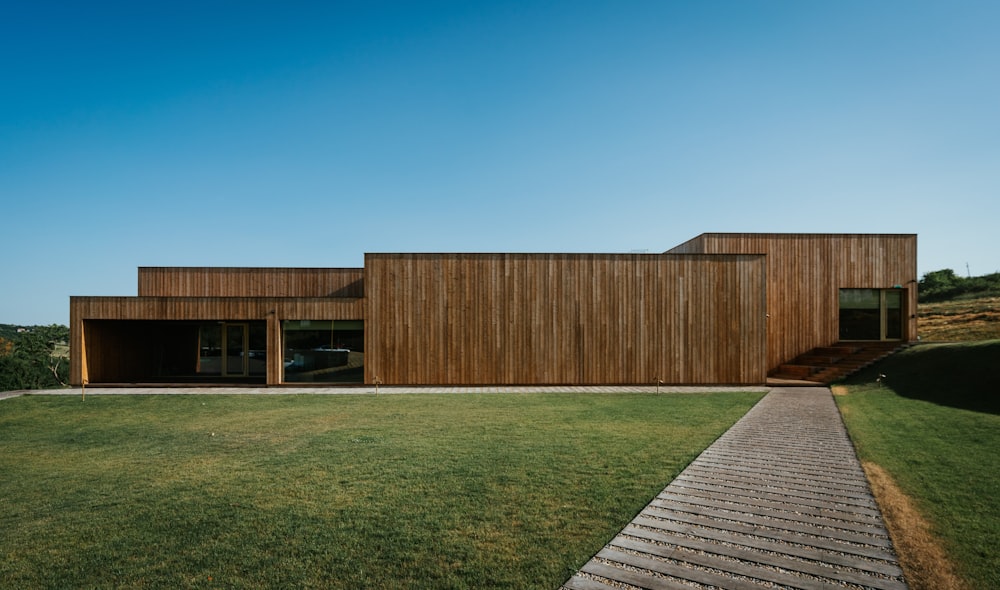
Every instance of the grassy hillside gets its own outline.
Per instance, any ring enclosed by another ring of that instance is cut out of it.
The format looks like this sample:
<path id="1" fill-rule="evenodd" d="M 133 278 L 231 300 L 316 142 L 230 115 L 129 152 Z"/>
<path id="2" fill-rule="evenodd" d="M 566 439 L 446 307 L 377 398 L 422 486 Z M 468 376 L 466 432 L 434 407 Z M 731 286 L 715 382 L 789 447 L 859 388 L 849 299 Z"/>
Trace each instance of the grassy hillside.
<path id="1" fill-rule="evenodd" d="M 1000 340 L 966 343 L 924 344 L 912 347 L 849 379 L 836 398 L 861 460 L 887 472 L 929 525 L 932 538 L 937 538 L 964 584 L 953 587 L 978 588 L 1000 588 L 1000 452 Z M 906 568 L 911 589 L 951 587 L 933 577 L 947 566 L 940 560 L 918 556 L 908 567 L 906 543 L 913 536 L 914 522 L 895 521 L 889 510 L 887 516 Z M 876 382 L 878 375 L 885 375 L 880 384 Z"/>
<path id="2" fill-rule="evenodd" d="M 967 299 L 959 299 L 930 303 L 920 303 L 918 309 L 918 330 L 922 340 L 930 342 L 950 342 L 1000 339 L 1000 295 Z"/>

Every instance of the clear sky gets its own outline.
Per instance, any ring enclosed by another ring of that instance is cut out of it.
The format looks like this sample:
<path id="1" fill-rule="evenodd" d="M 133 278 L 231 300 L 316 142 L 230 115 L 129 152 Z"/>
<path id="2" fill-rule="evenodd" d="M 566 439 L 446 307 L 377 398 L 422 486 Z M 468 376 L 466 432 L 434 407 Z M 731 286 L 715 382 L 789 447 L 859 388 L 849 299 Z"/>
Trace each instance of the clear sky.
<path id="1" fill-rule="evenodd" d="M 67 324 L 69 295 L 135 295 L 138 266 L 362 266 L 364 252 L 660 252 L 704 232 L 919 233 L 919 273 L 946 268 L 978 275 L 1000 271 L 1000 2 L 989 1 L 831 0 L 440 2 L 87 1 L 30 0 L 0 7 L 0 198 L 5 246 L 0 261 L 0 324 Z"/>

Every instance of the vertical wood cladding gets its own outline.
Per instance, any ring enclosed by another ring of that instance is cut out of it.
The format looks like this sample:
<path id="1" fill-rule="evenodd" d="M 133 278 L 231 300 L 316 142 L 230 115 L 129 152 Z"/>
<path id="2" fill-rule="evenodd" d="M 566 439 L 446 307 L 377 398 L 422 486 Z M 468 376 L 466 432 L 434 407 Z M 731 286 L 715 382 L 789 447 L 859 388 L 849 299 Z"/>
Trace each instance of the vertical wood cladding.
<path id="1" fill-rule="evenodd" d="M 892 288 L 898 285 L 905 289 L 903 341 L 915 340 L 917 335 L 916 311 L 917 301 L 917 237 L 911 234 L 704 234 L 668 251 L 672 254 L 767 254 L 768 342 L 767 364 L 770 369 L 815 347 L 832 344 L 839 339 L 838 320 L 839 288 Z"/>
<path id="2" fill-rule="evenodd" d="M 71 297 L 71 381 L 129 378 L 149 356 L 140 321 L 266 321 L 268 349 L 267 383 L 276 384 L 282 372 L 281 319 L 365 319 L 365 381 L 404 384 L 550 384 L 681 383 L 762 383 L 770 369 L 812 348 L 837 342 L 839 288 L 905 288 L 903 340 L 916 339 L 916 236 L 852 234 L 704 234 L 661 255 L 555 254 L 368 254 L 365 269 L 191 268 L 140 268 L 138 297 Z M 158 337 L 177 348 L 190 348 L 188 334 L 156 326 Z"/>
<path id="3" fill-rule="evenodd" d="M 355 298 L 364 296 L 363 282 L 364 270 L 357 268 L 193 268 L 176 267 L 143 267 L 138 270 L 138 296 L 158 297 L 344 297 Z"/>
<path id="4" fill-rule="evenodd" d="M 370 254 L 366 256 L 366 382 L 409 384 L 584 384 L 655 383 L 658 378 L 667 383 L 762 383 L 765 379 L 765 264 L 762 256 L 697 256 L 569 254 Z"/>

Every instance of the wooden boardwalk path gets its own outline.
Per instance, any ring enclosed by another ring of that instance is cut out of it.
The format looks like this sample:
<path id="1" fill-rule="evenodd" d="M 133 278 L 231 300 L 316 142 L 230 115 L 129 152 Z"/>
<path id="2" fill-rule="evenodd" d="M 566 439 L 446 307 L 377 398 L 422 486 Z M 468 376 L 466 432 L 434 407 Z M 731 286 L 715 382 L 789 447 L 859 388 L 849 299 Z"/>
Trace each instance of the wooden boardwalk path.
<path id="1" fill-rule="evenodd" d="M 893 547 L 828 388 L 775 388 L 671 483 L 603 549 L 562 586 L 567 590 L 649 589 L 864 588 L 899 590 L 906 588 Z"/>

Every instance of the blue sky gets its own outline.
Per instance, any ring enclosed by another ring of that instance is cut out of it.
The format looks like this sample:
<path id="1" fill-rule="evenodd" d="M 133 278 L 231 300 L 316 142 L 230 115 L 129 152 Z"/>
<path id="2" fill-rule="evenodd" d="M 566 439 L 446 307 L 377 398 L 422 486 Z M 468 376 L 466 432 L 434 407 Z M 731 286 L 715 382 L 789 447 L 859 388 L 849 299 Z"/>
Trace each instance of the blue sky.
<path id="1" fill-rule="evenodd" d="M 0 199 L 6 248 L 0 260 L 0 323 L 67 324 L 69 295 L 135 295 L 138 266 L 362 266 L 364 252 L 659 252 L 706 231 L 919 233 L 919 273 L 948 268 L 977 275 L 1000 271 L 1000 34 L 997 2 L 821 1 L 488 2 L 51 2 L 40 0 L 0 8 Z"/>

